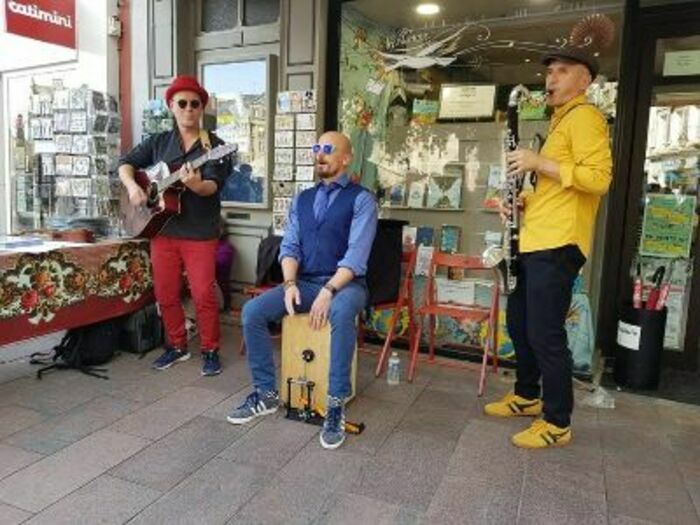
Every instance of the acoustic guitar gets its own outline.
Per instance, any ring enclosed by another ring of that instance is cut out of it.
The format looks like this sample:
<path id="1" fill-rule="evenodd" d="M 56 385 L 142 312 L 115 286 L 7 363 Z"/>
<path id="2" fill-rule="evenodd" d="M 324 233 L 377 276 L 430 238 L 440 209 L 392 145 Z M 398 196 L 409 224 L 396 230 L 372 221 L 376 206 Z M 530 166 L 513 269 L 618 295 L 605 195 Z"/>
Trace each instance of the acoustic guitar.
<path id="1" fill-rule="evenodd" d="M 151 238 L 158 234 L 172 217 L 180 213 L 181 205 L 181 197 L 185 187 L 180 181 L 180 167 L 175 167 L 164 162 L 160 162 L 150 168 L 135 171 L 135 181 L 145 193 L 147 197 L 146 203 L 139 206 L 131 204 L 127 189 L 122 185 L 120 197 L 120 217 L 124 231 L 131 237 Z M 197 169 L 209 161 L 217 160 L 237 152 L 237 144 L 223 144 L 209 151 L 189 163 L 192 170 Z"/>

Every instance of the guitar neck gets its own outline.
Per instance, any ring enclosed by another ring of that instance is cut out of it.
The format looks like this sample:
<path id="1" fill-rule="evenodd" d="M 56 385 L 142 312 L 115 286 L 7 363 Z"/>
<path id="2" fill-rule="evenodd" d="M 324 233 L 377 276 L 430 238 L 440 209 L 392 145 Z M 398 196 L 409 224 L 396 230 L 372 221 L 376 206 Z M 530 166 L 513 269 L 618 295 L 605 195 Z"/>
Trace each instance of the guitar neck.
<path id="1" fill-rule="evenodd" d="M 176 170 L 167 177 L 157 182 L 158 192 L 162 192 L 170 186 L 179 180 L 179 170 Z M 192 170 L 196 170 L 208 161 L 210 155 L 208 151 L 194 160 L 190 162 L 191 168 Z"/>

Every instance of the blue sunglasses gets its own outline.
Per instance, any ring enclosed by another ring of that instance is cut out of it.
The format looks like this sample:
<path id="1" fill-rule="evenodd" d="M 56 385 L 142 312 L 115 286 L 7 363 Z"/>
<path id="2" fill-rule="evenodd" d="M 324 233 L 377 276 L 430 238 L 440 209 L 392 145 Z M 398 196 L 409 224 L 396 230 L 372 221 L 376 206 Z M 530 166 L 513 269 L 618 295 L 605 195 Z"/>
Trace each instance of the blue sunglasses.
<path id="1" fill-rule="evenodd" d="M 335 150 L 335 146 L 329 143 L 319 144 L 317 143 L 312 146 L 312 150 L 314 154 L 318 154 L 321 152 L 326 155 L 332 154 Z"/>

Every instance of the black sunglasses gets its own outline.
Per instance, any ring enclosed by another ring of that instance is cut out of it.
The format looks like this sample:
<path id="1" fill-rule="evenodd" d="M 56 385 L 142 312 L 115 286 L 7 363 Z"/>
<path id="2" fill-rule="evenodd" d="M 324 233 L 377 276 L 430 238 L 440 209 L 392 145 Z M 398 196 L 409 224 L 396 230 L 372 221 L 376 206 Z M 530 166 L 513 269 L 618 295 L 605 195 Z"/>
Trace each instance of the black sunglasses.
<path id="1" fill-rule="evenodd" d="M 180 99 L 176 101 L 176 102 L 179 107 L 179 108 L 184 109 L 188 106 L 188 102 L 191 109 L 197 109 L 200 107 L 201 103 L 199 100 L 195 99 L 191 100 L 184 99 Z"/>

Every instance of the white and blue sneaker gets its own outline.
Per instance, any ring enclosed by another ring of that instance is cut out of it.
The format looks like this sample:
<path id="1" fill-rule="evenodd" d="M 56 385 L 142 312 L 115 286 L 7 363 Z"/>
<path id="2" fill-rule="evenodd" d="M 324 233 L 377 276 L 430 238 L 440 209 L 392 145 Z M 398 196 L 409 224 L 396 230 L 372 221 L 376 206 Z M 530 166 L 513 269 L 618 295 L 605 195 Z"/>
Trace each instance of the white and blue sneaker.
<path id="1" fill-rule="evenodd" d="M 274 391 L 262 392 L 255 390 L 247 396 L 243 404 L 233 410 L 226 420 L 233 424 L 244 424 L 258 417 L 274 413 L 279 408 L 280 402 L 278 393 Z"/>
<path id="2" fill-rule="evenodd" d="M 328 396 L 327 411 L 320 436 L 320 442 L 323 448 L 328 449 L 335 449 L 341 446 L 345 440 L 346 436 L 345 429 L 345 414 L 344 399 Z"/>
<path id="3" fill-rule="evenodd" d="M 164 370 L 170 367 L 176 363 L 188 360 L 191 356 L 187 350 L 181 350 L 177 348 L 166 346 L 164 353 L 153 362 L 152 367 L 157 370 Z"/>

